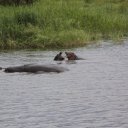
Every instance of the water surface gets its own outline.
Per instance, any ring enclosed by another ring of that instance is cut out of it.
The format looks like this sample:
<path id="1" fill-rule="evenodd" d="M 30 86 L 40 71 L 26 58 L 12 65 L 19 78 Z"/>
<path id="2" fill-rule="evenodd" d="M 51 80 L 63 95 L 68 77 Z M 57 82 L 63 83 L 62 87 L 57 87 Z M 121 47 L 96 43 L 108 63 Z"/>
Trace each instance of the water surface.
<path id="1" fill-rule="evenodd" d="M 112 45 L 109 43 L 102 43 L 104 44 L 97 47 L 83 48 L 79 48 L 72 50 L 67 50 L 75 52 L 79 56 L 85 58 L 85 60 L 76 61 L 72 63 L 64 62 L 60 65 L 68 68 L 70 70 L 63 73 L 50 73 L 38 74 L 16 73 L 5 73 L 2 71 L 0 71 L 0 128 L 128 128 L 128 42 L 124 41 L 123 45 Z M 25 64 L 32 63 L 43 64 L 47 64 L 51 63 L 56 64 L 53 60 L 54 56 L 60 51 L 15 51 L 11 52 L 0 52 L 0 66 L 5 67 Z"/>

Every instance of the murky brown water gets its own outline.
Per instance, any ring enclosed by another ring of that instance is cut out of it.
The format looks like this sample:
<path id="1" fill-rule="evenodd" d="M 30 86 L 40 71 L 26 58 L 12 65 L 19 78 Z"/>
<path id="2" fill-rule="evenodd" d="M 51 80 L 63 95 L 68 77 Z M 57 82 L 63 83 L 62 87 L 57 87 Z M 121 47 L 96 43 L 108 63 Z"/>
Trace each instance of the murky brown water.
<path id="1" fill-rule="evenodd" d="M 76 63 L 68 63 L 64 62 L 60 65 L 66 67 L 71 71 L 57 74 L 55 73 L 47 74 L 35 74 L 17 73 L 7 74 L 0 70 L 0 128 L 128 128 L 128 41 L 121 45 L 113 45 L 106 43 L 98 47 L 84 48 L 80 48 L 72 50 L 78 55 L 86 59 L 87 60 L 76 61 Z M 3 67 L 26 64 L 31 63 L 45 64 L 54 63 L 53 58 L 59 51 L 16 51 L 14 52 L 4 53 L 0 53 L 0 66 Z"/>

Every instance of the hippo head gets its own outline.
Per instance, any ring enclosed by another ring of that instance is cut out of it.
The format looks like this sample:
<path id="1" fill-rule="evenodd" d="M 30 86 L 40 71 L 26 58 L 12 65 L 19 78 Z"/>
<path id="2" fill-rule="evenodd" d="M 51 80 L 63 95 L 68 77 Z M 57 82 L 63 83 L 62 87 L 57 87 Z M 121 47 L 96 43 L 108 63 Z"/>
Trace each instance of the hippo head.
<path id="1" fill-rule="evenodd" d="M 14 72 L 12 68 L 5 68 L 4 72 Z"/>
<path id="2" fill-rule="evenodd" d="M 61 52 L 55 56 L 54 59 L 56 61 L 60 61 L 64 60 L 64 57 L 62 56 L 62 52 Z"/>
<path id="3" fill-rule="evenodd" d="M 66 56 L 68 59 L 69 60 L 77 60 L 78 58 L 75 53 L 71 52 L 65 52 Z"/>

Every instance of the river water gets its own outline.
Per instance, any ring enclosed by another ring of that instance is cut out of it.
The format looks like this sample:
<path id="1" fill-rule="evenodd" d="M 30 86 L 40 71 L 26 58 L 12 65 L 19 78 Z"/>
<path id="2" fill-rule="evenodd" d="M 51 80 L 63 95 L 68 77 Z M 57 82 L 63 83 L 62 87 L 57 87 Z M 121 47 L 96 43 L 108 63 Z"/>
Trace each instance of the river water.
<path id="1" fill-rule="evenodd" d="M 63 61 L 60 65 L 69 69 L 70 70 L 62 73 L 48 73 L 38 74 L 16 73 L 5 73 L 2 71 L 0 71 L 0 128 L 128 128 L 128 42 L 124 40 L 124 43 L 120 45 L 113 45 L 107 41 L 101 44 L 103 45 L 93 46 L 86 48 L 69 49 L 66 51 L 71 51 L 75 52 L 79 56 L 85 58 L 85 60 L 80 60 L 75 62 L 71 62 Z M 53 60 L 54 56 L 60 51 L 12 51 L 8 52 L 0 52 L 0 66 L 3 67 L 26 64 L 30 63 L 45 64 L 57 64 Z"/>

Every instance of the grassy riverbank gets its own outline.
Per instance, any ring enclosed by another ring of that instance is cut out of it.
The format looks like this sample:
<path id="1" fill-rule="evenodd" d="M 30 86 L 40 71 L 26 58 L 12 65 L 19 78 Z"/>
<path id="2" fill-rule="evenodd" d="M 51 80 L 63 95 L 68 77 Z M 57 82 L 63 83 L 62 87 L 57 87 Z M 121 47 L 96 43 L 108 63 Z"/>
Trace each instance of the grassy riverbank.
<path id="1" fill-rule="evenodd" d="M 38 48 L 66 48 L 71 47 L 82 46 L 100 39 L 120 39 L 128 35 L 128 0 L 40 0 L 39 2 L 35 3 L 31 6 L 21 6 L 17 7 L 7 6 L 0 6 L 0 49 L 17 49 Z"/>

